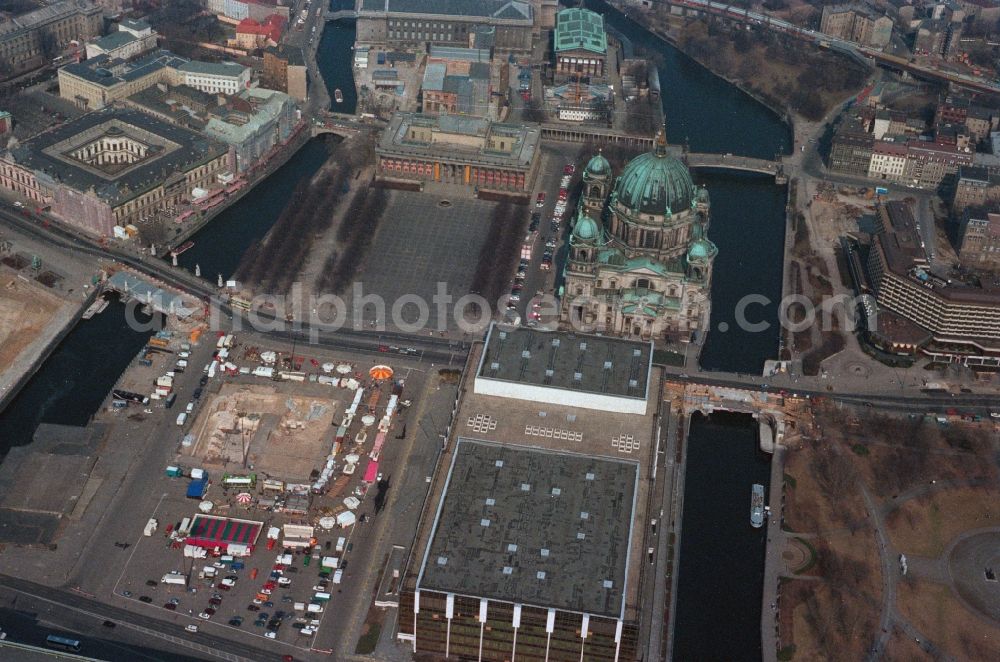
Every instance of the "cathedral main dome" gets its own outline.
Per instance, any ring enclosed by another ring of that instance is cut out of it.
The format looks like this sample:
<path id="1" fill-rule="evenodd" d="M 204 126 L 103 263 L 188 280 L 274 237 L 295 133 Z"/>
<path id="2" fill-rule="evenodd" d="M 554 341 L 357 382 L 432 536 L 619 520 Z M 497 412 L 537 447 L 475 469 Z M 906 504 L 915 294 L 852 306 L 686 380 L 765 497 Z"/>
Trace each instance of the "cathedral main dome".
<path id="1" fill-rule="evenodd" d="M 689 209 L 696 196 L 696 188 L 686 166 L 678 159 L 667 154 L 665 141 L 660 133 L 654 151 L 643 154 L 635 158 L 627 164 L 615 184 L 614 190 L 617 201 L 634 213 L 662 215 L 669 209 L 672 213 Z"/>

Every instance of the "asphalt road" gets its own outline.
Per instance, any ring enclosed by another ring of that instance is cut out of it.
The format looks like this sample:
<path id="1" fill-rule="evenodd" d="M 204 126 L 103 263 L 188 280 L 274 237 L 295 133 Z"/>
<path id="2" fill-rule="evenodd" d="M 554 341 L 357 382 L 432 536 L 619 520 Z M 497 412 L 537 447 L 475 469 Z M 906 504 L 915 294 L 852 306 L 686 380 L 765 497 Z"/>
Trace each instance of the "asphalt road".
<path id="1" fill-rule="evenodd" d="M 281 655 L 258 649 L 248 645 L 213 636 L 205 632 L 191 633 L 184 631 L 182 627 L 164 622 L 151 616 L 102 603 L 96 600 L 74 592 L 49 587 L 0 573 L 0 586 L 24 595 L 30 596 L 64 609 L 94 618 L 96 628 L 107 619 L 115 623 L 167 641 L 171 645 L 202 658 L 230 660 L 231 662 L 281 660 Z"/>

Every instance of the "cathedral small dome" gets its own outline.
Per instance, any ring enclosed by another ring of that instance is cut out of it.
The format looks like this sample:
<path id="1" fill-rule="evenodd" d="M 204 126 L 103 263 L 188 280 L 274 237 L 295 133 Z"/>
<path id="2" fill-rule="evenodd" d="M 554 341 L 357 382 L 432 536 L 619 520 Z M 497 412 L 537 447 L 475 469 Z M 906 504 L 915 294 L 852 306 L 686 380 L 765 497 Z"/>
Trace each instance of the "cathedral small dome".
<path id="1" fill-rule="evenodd" d="M 718 250 L 714 243 L 709 240 L 703 238 L 699 238 L 692 242 L 687 253 L 688 261 L 696 261 L 707 260 L 715 257 L 718 252 Z"/>
<path id="2" fill-rule="evenodd" d="M 572 237 L 577 240 L 582 241 L 592 241 L 598 238 L 599 234 L 599 229 L 597 223 L 588 215 L 581 214 L 577 219 L 572 232 Z"/>
<path id="3" fill-rule="evenodd" d="M 598 176 L 604 176 L 610 174 L 611 170 L 610 164 L 602 154 L 598 153 L 597 155 L 593 156 L 587 164 L 585 170 L 586 173 Z"/>

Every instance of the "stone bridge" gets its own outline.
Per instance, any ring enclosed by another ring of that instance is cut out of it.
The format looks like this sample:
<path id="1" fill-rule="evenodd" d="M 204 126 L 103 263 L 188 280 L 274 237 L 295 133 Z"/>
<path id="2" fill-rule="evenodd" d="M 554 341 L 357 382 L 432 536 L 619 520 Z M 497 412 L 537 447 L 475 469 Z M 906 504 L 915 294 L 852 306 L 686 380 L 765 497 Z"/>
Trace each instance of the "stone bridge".
<path id="1" fill-rule="evenodd" d="M 360 133 L 372 130 L 379 130 L 385 123 L 372 119 L 359 119 L 356 115 L 326 111 L 321 116 L 314 119 L 311 125 L 311 130 L 313 137 L 325 133 L 332 133 L 346 138 L 354 136 Z"/>
<path id="2" fill-rule="evenodd" d="M 341 10 L 328 10 L 323 14 L 323 18 L 327 21 L 333 21 L 341 19 L 357 18 L 357 12 L 352 9 L 343 9 Z"/>
<path id="3" fill-rule="evenodd" d="M 787 182 L 787 175 L 784 165 L 781 160 L 771 160 L 727 154 L 685 152 L 680 158 L 692 169 L 709 168 L 717 169 L 736 170 L 773 175 L 778 184 L 783 184 Z"/>

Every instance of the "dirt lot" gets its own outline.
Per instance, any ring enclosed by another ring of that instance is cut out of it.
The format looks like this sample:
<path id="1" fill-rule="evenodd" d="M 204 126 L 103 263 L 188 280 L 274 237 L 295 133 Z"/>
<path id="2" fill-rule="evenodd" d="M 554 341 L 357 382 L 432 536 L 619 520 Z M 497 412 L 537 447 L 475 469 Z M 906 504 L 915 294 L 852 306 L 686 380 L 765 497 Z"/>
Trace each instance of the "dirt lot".
<path id="1" fill-rule="evenodd" d="M 962 660 L 979 660 L 1000 659 L 1000 629 L 986 623 L 967 610 L 953 595 L 948 586 L 932 582 L 919 580 L 907 580 L 899 584 L 897 602 L 900 612 L 920 631 L 945 653 Z"/>
<path id="2" fill-rule="evenodd" d="M 10 270 L 0 266 L 0 372 L 6 369 L 21 352 L 38 338 L 39 333 L 47 326 L 64 302 L 49 292 L 42 286 L 26 282 L 20 279 Z"/>
<path id="3" fill-rule="evenodd" d="M 243 465 L 245 453 L 247 466 L 269 475 L 290 480 L 304 480 L 330 450 L 332 422 L 341 405 L 332 397 L 318 397 L 281 393 L 275 386 L 225 384 L 219 394 L 210 399 L 192 428 L 197 440 L 191 452 L 209 465 Z"/>
<path id="4" fill-rule="evenodd" d="M 888 522 L 890 535 L 895 546 L 904 553 L 929 557 L 939 557 L 954 537 L 963 531 L 993 526 L 1000 522 L 1000 491 L 995 487 L 963 487 L 940 492 L 907 501 L 889 515 Z"/>

